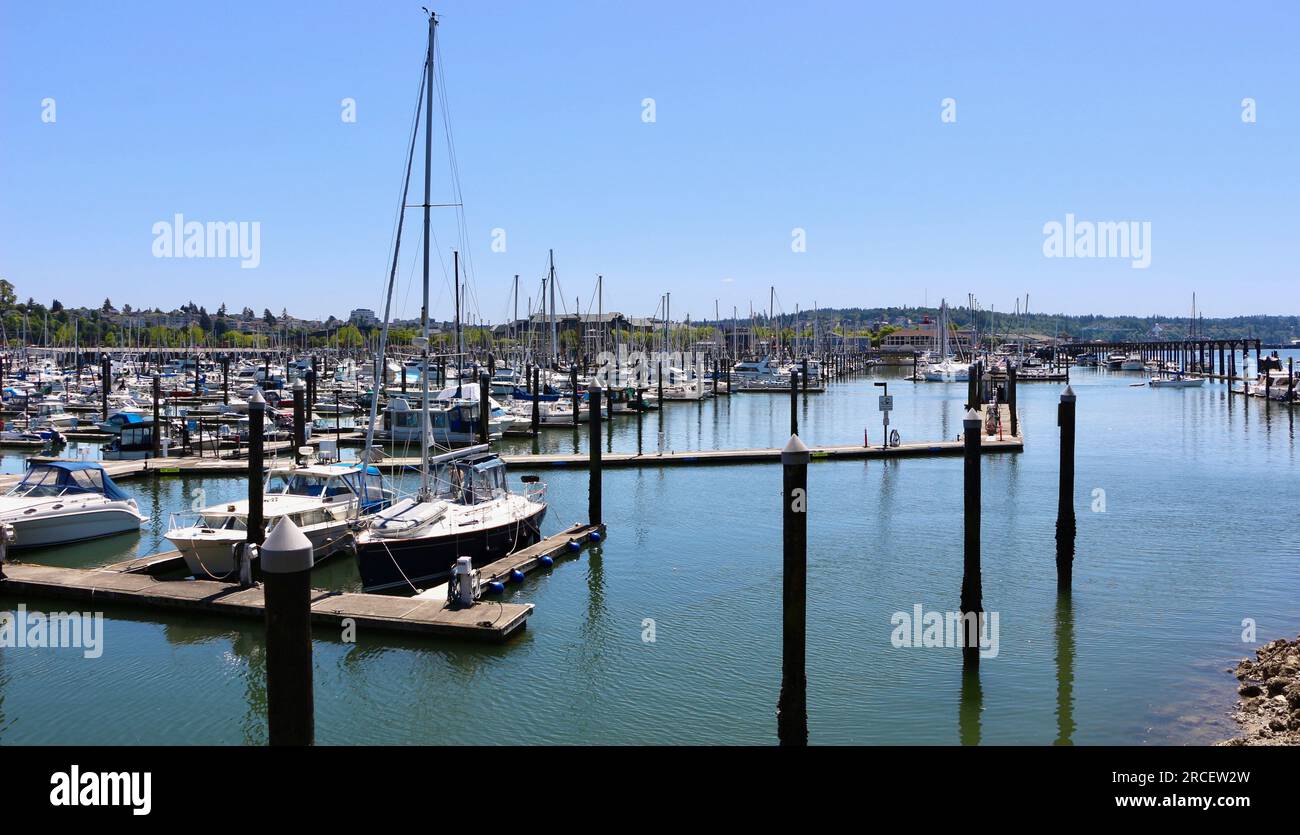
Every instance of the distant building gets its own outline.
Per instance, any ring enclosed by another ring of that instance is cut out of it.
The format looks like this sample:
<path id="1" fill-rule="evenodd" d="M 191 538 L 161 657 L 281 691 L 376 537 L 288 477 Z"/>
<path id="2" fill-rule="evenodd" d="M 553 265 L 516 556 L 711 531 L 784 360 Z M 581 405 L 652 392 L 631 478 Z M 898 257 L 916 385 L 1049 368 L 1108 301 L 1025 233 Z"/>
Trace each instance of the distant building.
<path id="1" fill-rule="evenodd" d="M 379 321 L 375 312 L 371 309 L 358 308 L 351 311 L 348 321 L 360 327 L 372 327 L 378 325 Z"/>

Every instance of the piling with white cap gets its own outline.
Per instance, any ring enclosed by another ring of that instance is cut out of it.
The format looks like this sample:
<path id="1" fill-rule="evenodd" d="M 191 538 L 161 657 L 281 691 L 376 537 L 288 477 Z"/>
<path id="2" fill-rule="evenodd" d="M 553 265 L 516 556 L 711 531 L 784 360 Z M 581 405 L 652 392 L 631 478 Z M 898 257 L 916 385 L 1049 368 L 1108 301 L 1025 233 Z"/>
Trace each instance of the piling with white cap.
<path id="1" fill-rule="evenodd" d="M 1058 505 L 1058 515 L 1056 527 L 1056 555 L 1058 590 L 1068 591 L 1072 583 L 1072 566 L 1075 552 L 1076 520 L 1074 509 L 1076 398 L 1071 386 L 1067 385 L 1058 403 L 1058 425 L 1060 429 L 1060 451 Z"/>
<path id="2" fill-rule="evenodd" d="M 314 562 L 312 543 L 287 515 L 281 517 L 260 548 L 260 565 L 263 578 L 267 662 L 266 669 L 268 736 L 271 746 L 314 744 L 314 704 L 313 699 L 310 589 L 310 575 Z"/>
<path id="3" fill-rule="evenodd" d="M 811 450 L 793 433 L 781 453 L 783 473 L 782 518 L 783 526 L 782 621 L 782 680 L 777 712 L 779 744 L 783 746 L 806 746 L 808 739 L 806 685 L 807 494 L 807 473 Z"/>

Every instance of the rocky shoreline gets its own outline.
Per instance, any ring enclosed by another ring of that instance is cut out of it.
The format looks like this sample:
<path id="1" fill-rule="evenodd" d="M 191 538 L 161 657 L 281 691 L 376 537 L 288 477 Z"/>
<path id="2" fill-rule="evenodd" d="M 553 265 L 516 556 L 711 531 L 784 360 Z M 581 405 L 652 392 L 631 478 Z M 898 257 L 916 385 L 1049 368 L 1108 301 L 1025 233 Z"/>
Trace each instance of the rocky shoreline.
<path id="1" fill-rule="evenodd" d="M 1242 728 L 1244 734 L 1219 744 L 1226 745 L 1300 745 L 1300 637 L 1294 640 L 1277 639 L 1256 650 L 1256 660 L 1243 659 L 1233 671 L 1240 683 L 1238 693 L 1241 698 L 1233 716 Z"/>

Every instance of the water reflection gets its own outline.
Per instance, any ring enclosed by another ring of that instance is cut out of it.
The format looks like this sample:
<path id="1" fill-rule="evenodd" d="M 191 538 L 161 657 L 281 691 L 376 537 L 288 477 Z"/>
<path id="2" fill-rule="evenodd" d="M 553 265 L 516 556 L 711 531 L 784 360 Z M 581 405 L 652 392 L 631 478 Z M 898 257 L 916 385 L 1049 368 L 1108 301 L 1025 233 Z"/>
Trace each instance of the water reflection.
<path id="1" fill-rule="evenodd" d="M 1057 596 L 1055 633 L 1056 649 L 1055 661 L 1057 682 L 1057 737 L 1052 744 L 1071 747 L 1076 726 L 1073 718 L 1074 652 L 1074 626 L 1071 593 L 1067 590 Z"/>
<path id="2" fill-rule="evenodd" d="M 983 709 L 983 696 L 978 667 L 962 666 L 962 676 L 959 712 L 959 736 L 961 744 L 969 746 L 979 745 L 981 741 L 981 716 Z"/>

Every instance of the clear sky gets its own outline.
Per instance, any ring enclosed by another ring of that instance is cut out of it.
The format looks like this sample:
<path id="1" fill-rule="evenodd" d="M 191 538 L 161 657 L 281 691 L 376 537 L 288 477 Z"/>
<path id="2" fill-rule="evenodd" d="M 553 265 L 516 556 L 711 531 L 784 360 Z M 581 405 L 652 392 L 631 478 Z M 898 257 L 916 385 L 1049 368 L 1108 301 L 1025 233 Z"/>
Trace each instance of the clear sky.
<path id="1" fill-rule="evenodd" d="M 521 274 L 521 307 L 536 293 L 552 247 L 567 308 L 591 305 L 596 274 L 605 275 L 604 309 L 647 316 L 670 291 L 674 317 L 765 306 L 773 284 L 782 309 L 964 302 L 968 292 L 1001 311 L 1028 292 L 1034 311 L 1185 314 L 1194 290 L 1205 316 L 1297 312 L 1300 155 L 1300 3 L 1047 3 L 493 2 L 457 0 L 434 5 L 462 190 L 476 317 L 499 322 L 510 316 L 512 276 Z M 426 32 L 418 2 L 0 2 L 0 271 L 22 298 L 171 308 L 188 301 L 322 317 L 364 307 L 379 309 Z M 153 227 L 179 213 L 187 220 L 259 222 L 260 264 L 245 270 L 236 259 L 156 258 Z M 1078 220 L 1150 223 L 1150 267 L 1136 270 L 1126 258 L 1045 258 L 1044 223 Z M 396 313 L 418 315 L 418 212 L 408 220 Z M 452 213 L 439 213 L 434 316 L 448 318 Z M 434 202 L 453 202 L 445 146 L 434 148 Z M 942 121 L 944 98 L 955 99 L 956 122 Z M 806 230 L 806 252 L 792 251 L 794 229 Z M 356 122 L 342 120 L 344 98 L 356 101 Z M 505 253 L 490 249 L 497 228 L 505 230 Z M 1255 100 L 1255 122 L 1241 118 L 1246 97 Z M 654 122 L 643 119 L 645 98 L 654 98 Z"/>

